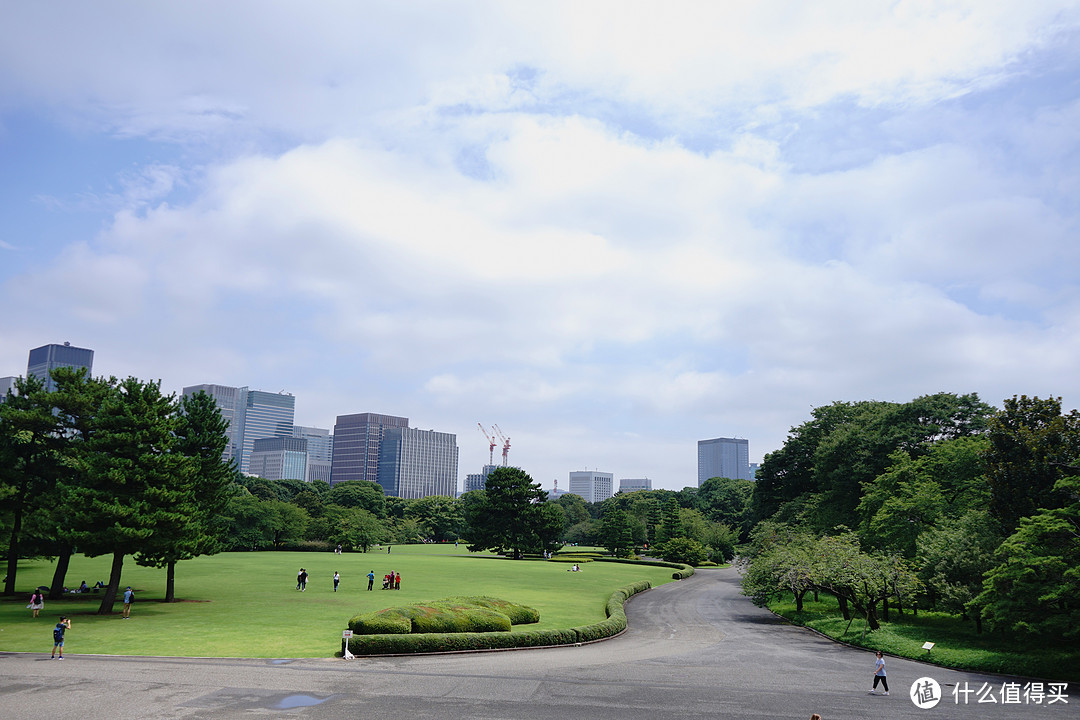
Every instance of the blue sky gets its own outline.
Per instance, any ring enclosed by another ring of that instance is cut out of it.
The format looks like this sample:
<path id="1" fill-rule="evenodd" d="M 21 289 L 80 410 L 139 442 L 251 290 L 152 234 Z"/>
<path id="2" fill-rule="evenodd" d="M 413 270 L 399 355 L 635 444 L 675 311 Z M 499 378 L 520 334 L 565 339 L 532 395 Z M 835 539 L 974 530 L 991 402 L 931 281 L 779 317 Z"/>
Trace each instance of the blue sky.
<path id="1" fill-rule="evenodd" d="M 488 449 L 475 423 L 498 424 L 511 438 L 510 458 L 548 487 L 572 470 L 597 469 L 675 489 L 696 483 L 696 440 L 720 436 L 748 437 L 752 461 L 777 448 L 813 407 L 839 400 L 906 400 L 932 392 L 975 392 L 994 405 L 1015 394 L 1054 395 L 1076 408 L 1080 359 L 1080 3 L 1028 2 L 500 3 L 7 3 L 0 16 L 0 375 L 23 374 L 29 348 L 63 340 L 96 350 L 95 372 L 160 380 L 168 391 L 204 381 L 294 393 L 298 423 L 331 428 L 336 415 L 367 411 L 406 415 L 415 427 L 458 433 L 461 475 L 479 470 Z"/>

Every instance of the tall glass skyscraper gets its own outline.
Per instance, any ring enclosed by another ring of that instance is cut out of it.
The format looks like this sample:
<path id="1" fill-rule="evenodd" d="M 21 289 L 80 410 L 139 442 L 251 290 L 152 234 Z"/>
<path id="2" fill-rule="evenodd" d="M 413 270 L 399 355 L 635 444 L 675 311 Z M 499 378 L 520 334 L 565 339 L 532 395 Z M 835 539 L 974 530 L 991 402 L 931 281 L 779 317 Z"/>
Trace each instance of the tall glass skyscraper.
<path id="1" fill-rule="evenodd" d="M 253 443 L 253 450 L 249 464 L 249 472 L 265 479 L 272 480 L 285 479 L 306 480 L 309 445 L 307 439 L 294 437 L 256 438 Z"/>
<path id="2" fill-rule="evenodd" d="M 318 481 L 329 483 L 331 478 L 334 437 L 328 429 L 300 426 L 294 426 L 292 435 L 296 438 L 304 438 L 307 442 L 307 471 L 304 479 L 309 482 Z"/>
<path id="3" fill-rule="evenodd" d="M 244 432 L 244 425 L 248 391 L 247 387 L 235 387 L 212 384 L 201 384 L 183 388 L 183 395 L 187 396 L 196 394 L 201 391 L 213 397 L 223 417 L 228 423 L 227 435 L 228 443 L 223 453 L 223 459 L 233 459 L 239 468 L 241 464 Z"/>
<path id="4" fill-rule="evenodd" d="M 732 438 L 717 438 L 698 441 L 698 487 L 706 480 L 715 477 L 723 477 L 733 479 L 751 480 L 748 456 L 748 440 Z"/>
<path id="5" fill-rule="evenodd" d="M 377 473 L 377 480 L 386 495 L 412 499 L 435 495 L 455 497 L 457 492 L 458 448 L 456 444 L 456 435 L 404 427 L 392 427 L 385 430 L 381 443 Z"/>
<path id="6" fill-rule="evenodd" d="M 51 392 L 55 390 L 56 386 L 50 375 L 51 370 L 61 367 L 86 368 L 89 375 L 92 371 L 94 351 L 89 349 L 75 347 L 66 341 L 63 345 L 51 344 L 31 350 L 29 354 L 27 376 L 35 376 L 44 382 L 47 390 Z"/>
<path id="7" fill-rule="evenodd" d="M 183 396 L 192 395 L 202 391 L 212 396 L 229 426 L 228 431 L 229 443 L 223 455 L 226 459 L 234 459 L 241 472 L 250 472 L 250 462 L 255 439 L 275 437 L 293 437 L 295 397 L 287 393 L 274 393 L 252 390 L 247 387 L 235 387 L 210 384 L 202 384 L 183 388 Z"/>
<path id="8" fill-rule="evenodd" d="M 289 438 L 293 435 L 295 408 L 295 397 L 287 393 L 273 393 L 262 391 L 248 390 L 246 400 L 240 468 L 242 472 L 249 472 L 250 459 L 255 440 L 274 437 Z"/>
<path id="9" fill-rule="evenodd" d="M 380 447 L 385 430 L 389 428 L 408 428 L 408 418 L 370 413 L 361 413 L 338 416 L 335 423 L 331 476 L 331 484 L 353 480 L 363 480 L 378 482 L 378 470 L 380 459 Z"/>

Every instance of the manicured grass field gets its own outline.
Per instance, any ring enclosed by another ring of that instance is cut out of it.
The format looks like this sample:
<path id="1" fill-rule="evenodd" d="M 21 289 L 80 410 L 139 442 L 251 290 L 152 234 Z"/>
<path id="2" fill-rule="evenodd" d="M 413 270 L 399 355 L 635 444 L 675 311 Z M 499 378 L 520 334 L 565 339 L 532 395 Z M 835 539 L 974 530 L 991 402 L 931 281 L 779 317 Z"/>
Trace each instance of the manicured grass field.
<path id="1" fill-rule="evenodd" d="M 880 630 L 864 633 L 864 620 L 857 618 L 850 623 L 842 619 L 836 599 L 829 595 L 820 594 L 818 603 L 808 594 L 804 599 L 803 613 L 796 613 L 794 599 L 789 594 L 784 600 L 768 605 L 773 611 L 792 621 L 848 643 L 902 657 L 924 660 L 946 667 L 1075 682 L 1080 681 L 1080 648 L 1050 639 L 1021 642 L 1007 640 L 997 633 L 985 631 L 981 634 L 976 634 L 973 622 L 965 622 L 953 615 L 921 610 L 916 617 L 908 610 L 901 616 L 893 609 L 889 623 L 882 622 Z M 936 643 L 929 655 L 921 646 L 928 641 Z"/>
<path id="2" fill-rule="evenodd" d="M 16 598 L 0 599 L 0 650 L 48 652 L 52 647 L 51 630 L 60 614 L 72 617 L 64 653 L 225 657 L 329 657 L 340 650 L 341 632 L 354 614 L 460 595 L 490 595 L 533 607 L 540 611 L 541 622 L 529 628 L 568 628 L 604 620 L 604 605 L 613 590 L 640 579 L 648 579 L 655 586 L 671 581 L 670 568 L 596 562 L 584 564 L 580 573 L 567 572 L 566 564 L 534 560 L 514 561 L 487 554 L 469 553 L 462 544 L 398 546 L 354 554 L 270 552 L 228 553 L 178 563 L 176 574 L 176 603 L 164 604 L 165 570 L 138 567 L 130 557 L 125 559 L 121 587 L 130 584 L 137 593 L 130 620 L 121 620 L 119 597 L 112 616 L 96 616 L 102 594 L 67 595 L 62 601 L 47 601 L 37 620 L 26 607 L 33 587 L 50 584 L 54 565 L 46 561 L 24 561 L 19 564 Z M 111 557 L 90 558 L 73 556 L 66 584 L 71 587 L 107 580 Z M 382 576 L 392 570 L 402 575 L 400 591 L 380 591 Z M 306 592 L 295 591 L 298 568 L 305 567 L 310 575 Z M 376 572 L 375 591 L 366 591 L 368 570 Z M 333 593 L 333 572 L 341 573 L 339 592 Z"/>

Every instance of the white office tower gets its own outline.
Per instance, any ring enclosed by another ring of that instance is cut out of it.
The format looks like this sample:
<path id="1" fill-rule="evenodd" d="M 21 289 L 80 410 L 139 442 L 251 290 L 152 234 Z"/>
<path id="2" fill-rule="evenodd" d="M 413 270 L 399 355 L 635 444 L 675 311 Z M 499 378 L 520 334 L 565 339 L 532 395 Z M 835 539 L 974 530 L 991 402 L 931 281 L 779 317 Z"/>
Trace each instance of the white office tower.
<path id="1" fill-rule="evenodd" d="M 613 496 L 613 488 L 614 478 L 613 473 L 607 473 L 595 471 L 571 471 L 569 475 L 569 493 L 578 495 L 583 498 L 586 502 L 593 503 L 601 502 Z"/>

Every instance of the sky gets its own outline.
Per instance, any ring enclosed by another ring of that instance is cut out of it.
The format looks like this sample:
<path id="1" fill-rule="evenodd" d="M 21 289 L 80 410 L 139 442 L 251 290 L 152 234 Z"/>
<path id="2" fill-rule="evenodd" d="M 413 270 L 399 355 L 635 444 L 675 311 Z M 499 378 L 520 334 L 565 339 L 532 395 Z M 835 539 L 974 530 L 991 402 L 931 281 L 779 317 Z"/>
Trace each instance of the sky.
<path id="1" fill-rule="evenodd" d="M 29 348 L 66 341 L 95 350 L 94 374 L 159 380 L 167 392 L 210 382 L 296 395 L 296 424 L 332 428 L 336 415 L 370 412 L 407 416 L 412 426 L 457 434 L 460 478 L 487 463 L 489 446 L 477 425 L 498 425 L 510 440 L 509 459 L 548 489 L 575 470 L 600 470 L 672 490 L 696 485 L 697 440 L 718 437 L 748 438 L 751 462 L 759 462 L 817 407 L 839 401 L 906 401 L 933 392 L 975 393 L 995 407 L 1014 395 L 1060 396 L 1067 410 L 1080 401 L 1080 2 L 1001 1 L 581 2 L 81 2 L 0 4 L 0 376 L 25 374 Z"/>

